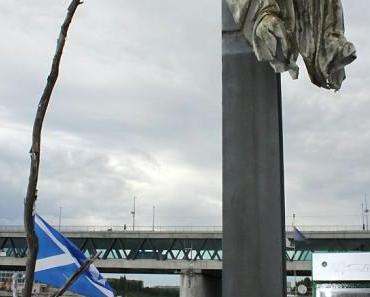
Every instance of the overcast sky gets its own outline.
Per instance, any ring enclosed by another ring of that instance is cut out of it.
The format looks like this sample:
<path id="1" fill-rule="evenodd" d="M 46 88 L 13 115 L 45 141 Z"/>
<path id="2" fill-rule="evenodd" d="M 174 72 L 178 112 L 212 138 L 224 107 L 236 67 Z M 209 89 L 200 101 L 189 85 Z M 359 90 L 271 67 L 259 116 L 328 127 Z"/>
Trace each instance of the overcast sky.
<path id="1" fill-rule="evenodd" d="M 64 225 L 130 225 L 133 196 L 137 196 L 137 225 L 151 225 L 152 205 L 156 205 L 156 225 L 221 225 L 221 12 L 219 0 L 178 1 L 169 0 L 111 1 L 87 0 L 78 10 L 70 30 L 62 61 L 60 74 L 46 118 L 43 135 L 41 168 L 37 208 L 39 213 L 52 223 L 56 225 L 60 206 Z M 344 0 L 347 38 L 356 44 L 359 59 L 347 68 L 347 79 L 338 94 L 312 86 L 302 66 L 300 80 L 292 81 L 288 75 L 283 75 L 283 100 L 287 223 L 291 223 L 292 212 L 297 214 L 297 224 L 361 224 L 361 203 L 366 192 L 370 193 L 370 115 L 369 87 L 370 83 L 370 40 L 367 36 L 370 26 L 363 11 L 368 11 L 367 0 Z M 0 0 L 1 40 L 0 47 L 0 224 L 21 224 L 29 167 L 29 151 L 31 140 L 31 129 L 37 104 L 46 80 L 60 27 L 68 2 L 60 0 L 15 1 Z"/>

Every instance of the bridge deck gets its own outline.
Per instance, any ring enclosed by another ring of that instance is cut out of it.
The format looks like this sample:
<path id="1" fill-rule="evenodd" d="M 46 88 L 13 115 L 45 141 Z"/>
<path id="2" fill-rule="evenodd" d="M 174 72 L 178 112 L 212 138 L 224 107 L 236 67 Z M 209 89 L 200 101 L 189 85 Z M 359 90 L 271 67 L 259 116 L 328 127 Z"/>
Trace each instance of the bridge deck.
<path id="1" fill-rule="evenodd" d="M 97 261 L 97 266 L 106 272 L 142 272 L 171 273 L 186 269 L 211 270 L 222 270 L 222 231 L 209 231 L 205 232 L 173 231 L 154 232 L 144 231 L 139 232 L 125 231 L 81 231 L 75 230 L 63 233 L 68 237 L 88 256 L 101 251 L 101 259 Z M 307 240 L 295 243 L 295 250 L 292 245 L 294 233 L 287 232 L 287 268 L 288 272 L 297 268 L 299 272 L 305 273 L 310 270 L 310 263 L 313 251 L 370 251 L 370 233 L 362 231 L 351 231 L 331 232 L 317 231 L 313 232 L 304 232 Z M 24 231 L 19 230 L 5 230 L 0 232 L 0 270 L 10 270 L 24 269 L 25 258 L 27 251 Z"/>

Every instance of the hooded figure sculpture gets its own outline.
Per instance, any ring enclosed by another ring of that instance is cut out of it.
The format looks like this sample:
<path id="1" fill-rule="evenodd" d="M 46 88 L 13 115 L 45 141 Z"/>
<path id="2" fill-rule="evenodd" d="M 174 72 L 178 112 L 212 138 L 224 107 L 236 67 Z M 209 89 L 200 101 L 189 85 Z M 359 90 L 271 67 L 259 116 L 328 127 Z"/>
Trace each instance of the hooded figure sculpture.
<path id="1" fill-rule="evenodd" d="M 356 51 L 354 45 L 346 40 L 344 36 L 344 26 L 341 0 L 226 0 L 236 23 L 253 49 L 259 61 L 268 61 L 276 72 L 289 71 L 294 79 L 298 78 L 298 67 L 296 63 L 299 54 L 302 56 L 312 81 L 315 85 L 329 89 L 339 90 L 345 77 L 344 67 L 356 58 Z"/>

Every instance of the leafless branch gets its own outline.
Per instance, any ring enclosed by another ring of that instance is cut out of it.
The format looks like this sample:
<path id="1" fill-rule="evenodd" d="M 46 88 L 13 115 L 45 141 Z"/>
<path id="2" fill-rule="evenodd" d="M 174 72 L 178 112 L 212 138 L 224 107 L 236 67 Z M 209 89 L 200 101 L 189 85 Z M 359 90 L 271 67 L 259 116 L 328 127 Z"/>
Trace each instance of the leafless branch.
<path id="1" fill-rule="evenodd" d="M 50 99 L 53 90 L 59 74 L 59 66 L 69 27 L 77 7 L 83 3 L 79 0 L 72 0 L 71 4 L 69 5 L 66 17 L 62 25 L 58 40 L 55 54 L 53 58 L 51 70 L 47 79 L 47 82 L 38 105 L 37 111 L 33 127 L 32 140 L 32 146 L 30 152 L 31 161 L 29 178 L 24 208 L 24 224 L 28 249 L 28 256 L 26 265 L 25 284 L 23 291 L 23 297 L 31 297 L 34 277 L 34 273 L 38 248 L 38 239 L 35 233 L 33 216 L 34 214 L 35 202 L 37 198 L 37 187 L 40 159 L 41 132 L 44 119 Z"/>

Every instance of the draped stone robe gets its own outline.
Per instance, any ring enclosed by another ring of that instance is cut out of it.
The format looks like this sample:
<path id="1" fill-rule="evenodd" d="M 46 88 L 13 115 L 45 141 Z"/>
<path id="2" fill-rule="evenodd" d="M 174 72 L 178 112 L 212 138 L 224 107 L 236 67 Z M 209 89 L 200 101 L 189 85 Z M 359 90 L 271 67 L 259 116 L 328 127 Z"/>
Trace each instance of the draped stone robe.
<path id="1" fill-rule="evenodd" d="M 356 51 L 354 45 L 346 40 L 344 36 L 344 24 L 341 0 L 226 0 L 237 24 L 250 45 L 252 46 L 259 61 L 268 61 L 276 72 L 289 71 L 293 78 L 298 78 L 298 67 L 296 63 L 299 54 L 302 56 L 312 82 L 317 86 L 336 90 L 340 89 L 342 83 L 345 78 L 344 66 L 352 62 L 356 57 Z"/>

